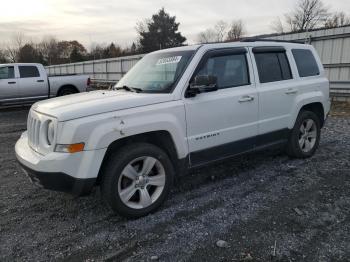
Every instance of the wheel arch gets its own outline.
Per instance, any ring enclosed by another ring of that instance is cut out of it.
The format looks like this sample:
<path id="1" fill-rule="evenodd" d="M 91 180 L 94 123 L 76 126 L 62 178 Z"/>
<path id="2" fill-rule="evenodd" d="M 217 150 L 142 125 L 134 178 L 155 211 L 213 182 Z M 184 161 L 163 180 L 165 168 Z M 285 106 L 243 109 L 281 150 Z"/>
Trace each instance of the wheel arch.
<path id="1" fill-rule="evenodd" d="M 288 126 L 289 129 L 292 129 L 296 121 L 299 114 L 302 110 L 306 110 L 314 112 L 319 117 L 320 121 L 321 127 L 323 127 L 325 120 L 325 114 L 326 114 L 324 102 L 324 97 L 322 93 L 320 92 L 310 92 L 312 93 L 305 94 L 302 96 L 298 97 Z"/>
<path id="2" fill-rule="evenodd" d="M 165 152 L 169 157 L 173 164 L 176 171 L 178 170 L 178 167 L 181 160 L 179 159 L 177 150 L 175 144 L 174 140 L 169 132 L 165 130 L 161 130 L 157 131 L 153 131 L 145 133 L 130 136 L 113 141 L 108 147 L 101 164 L 98 174 L 96 183 L 99 184 L 101 180 L 104 169 L 112 154 L 118 151 L 118 149 L 130 144 L 135 143 L 149 143 L 154 145 L 160 148 L 165 151 Z"/>
<path id="3" fill-rule="evenodd" d="M 320 121 L 321 127 L 323 127 L 325 120 L 324 122 L 325 117 L 324 108 L 321 102 L 316 102 L 308 104 L 307 104 L 303 106 L 300 110 L 301 111 L 310 111 L 315 113 L 318 117 Z"/>
<path id="4" fill-rule="evenodd" d="M 56 96 L 59 96 L 60 92 L 65 89 L 73 89 L 77 92 L 75 93 L 79 93 L 79 92 L 78 88 L 74 85 L 70 84 L 64 84 L 66 85 L 62 85 L 61 88 L 60 86 L 56 94 Z"/>

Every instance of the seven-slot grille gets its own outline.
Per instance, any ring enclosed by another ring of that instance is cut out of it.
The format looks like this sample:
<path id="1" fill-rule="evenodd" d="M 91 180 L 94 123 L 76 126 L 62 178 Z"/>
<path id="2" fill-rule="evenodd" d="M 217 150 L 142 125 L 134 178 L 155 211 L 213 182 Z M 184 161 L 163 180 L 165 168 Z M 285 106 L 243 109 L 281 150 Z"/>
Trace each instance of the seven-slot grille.
<path id="1" fill-rule="evenodd" d="M 40 140 L 39 141 L 40 135 L 40 129 L 42 124 L 41 121 L 38 116 L 34 115 L 36 114 L 32 112 L 31 111 L 28 117 L 27 127 L 28 135 L 28 140 L 29 146 L 30 146 L 36 151 L 38 151 L 39 150 Z"/>

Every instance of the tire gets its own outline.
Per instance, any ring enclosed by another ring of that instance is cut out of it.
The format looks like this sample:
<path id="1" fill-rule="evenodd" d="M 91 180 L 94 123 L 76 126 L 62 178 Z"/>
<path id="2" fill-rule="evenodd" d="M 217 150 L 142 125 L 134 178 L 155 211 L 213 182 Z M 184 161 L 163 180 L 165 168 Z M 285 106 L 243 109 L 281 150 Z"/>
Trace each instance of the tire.
<path id="1" fill-rule="evenodd" d="M 312 156 L 315 152 L 318 147 L 320 139 L 320 121 L 318 117 L 314 112 L 310 111 L 301 111 L 298 116 L 294 126 L 290 133 L 290 136 L 288 142 L 287 149 L 287 153 L 290 157 L 297 158 L 307 158 Z"/>
<path id="2" fill-rule="evenodd" d="M 174 167 L 167 154 L 161 149 L 151 144 L 145 143 L 139 143 L 126 146 L 110 156 L 105 166 L 102 174 L 101 189 L 101 195 L 104 200 L 114 212 L 128 218 L 135 218 L 144 216 L 157 210 L 166 199 L 171 189 L 174 178 Z"/>
<path id="3" fill-rule="evenodd" d="M 63 96 L 73 94 L 78 93 L 76 89 L 72 87 L 65 87 L 60 90 L 59 91 L 57 96 Z"/>

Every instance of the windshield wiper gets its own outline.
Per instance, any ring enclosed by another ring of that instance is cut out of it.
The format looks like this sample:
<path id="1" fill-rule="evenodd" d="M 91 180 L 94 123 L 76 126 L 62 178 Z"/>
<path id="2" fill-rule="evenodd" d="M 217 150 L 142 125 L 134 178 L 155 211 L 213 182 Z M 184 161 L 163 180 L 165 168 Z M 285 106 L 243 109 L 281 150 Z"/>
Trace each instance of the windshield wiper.
<path id="1" fill-rule="evenodd" d="M 141 88 L 131 87 L 124 85 L 121 87 L 117 87 L 116 90 L 120 90 L 122 89 L 133 92 L 139 93 L 143 91 Z"/>

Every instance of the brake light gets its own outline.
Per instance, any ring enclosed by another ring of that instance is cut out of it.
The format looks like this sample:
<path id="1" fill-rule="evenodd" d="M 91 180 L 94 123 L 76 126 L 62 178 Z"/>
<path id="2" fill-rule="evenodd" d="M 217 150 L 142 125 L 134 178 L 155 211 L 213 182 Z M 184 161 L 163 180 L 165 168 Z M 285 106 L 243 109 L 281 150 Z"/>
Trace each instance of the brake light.
<path id="1" fill-rule="evenodd" d="M 91 82 L 91 79 L 89 77 L 87 80 L 87 86 L 90 86 Z"/>

